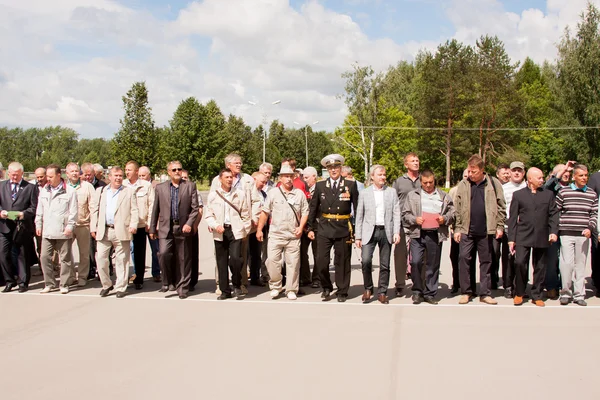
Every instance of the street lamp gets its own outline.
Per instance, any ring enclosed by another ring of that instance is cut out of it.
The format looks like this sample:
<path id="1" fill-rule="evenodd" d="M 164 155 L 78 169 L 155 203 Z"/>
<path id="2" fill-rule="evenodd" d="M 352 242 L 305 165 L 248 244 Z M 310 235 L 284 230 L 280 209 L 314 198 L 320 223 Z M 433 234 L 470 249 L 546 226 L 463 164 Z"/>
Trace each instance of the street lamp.
<path id="1" fill-rule="evenodd" d="M 267 121 L 267 115 L 265 110 L 263 106 L 258 102 L 248 101 L 249 105 L 256 106 L 260 107 L 263 119 L 263 131 L 264 129 L 263 136 L 263 163 L 266 162 L 266 138 L 267 130 L 265 129 Z M 271 105 L 277 105 L 281 103 L 280 99 L 275 101 L 271 102 Z"/>
<path id="2" fill-rule="evenodd" d="M 305 167 L 309 167 L 308 142 L 307 129 L 309 125 L 306 124 L 304 129 L 305 131 L 305 146 L 306 162 Z M 313 126 L 319 123 L 319 121 L 315 121 L 310 125 L 314 125 Z M 294 124 L 298 125 L 302 125 L 298 122 L 294 121 Z"/>

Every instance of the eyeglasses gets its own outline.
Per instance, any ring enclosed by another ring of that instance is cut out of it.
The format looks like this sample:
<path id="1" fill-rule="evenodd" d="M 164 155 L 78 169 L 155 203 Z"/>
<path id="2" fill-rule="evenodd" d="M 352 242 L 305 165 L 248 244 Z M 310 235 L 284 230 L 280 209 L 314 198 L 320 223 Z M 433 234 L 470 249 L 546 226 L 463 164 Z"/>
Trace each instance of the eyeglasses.
<path id="1" fill-rule="evenodd" d="M 174 172 L 181 171 L 184 169 L 180 168 L 172 168 L 171 171 Z"/>

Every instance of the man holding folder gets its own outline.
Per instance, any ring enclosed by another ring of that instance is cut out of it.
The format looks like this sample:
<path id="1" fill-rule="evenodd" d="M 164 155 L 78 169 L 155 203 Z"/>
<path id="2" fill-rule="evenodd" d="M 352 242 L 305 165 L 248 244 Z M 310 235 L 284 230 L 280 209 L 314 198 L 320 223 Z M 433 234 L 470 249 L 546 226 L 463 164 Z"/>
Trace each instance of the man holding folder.
<path id="1" fill-rule="evenodd" d="M 450 196 L 435 187 L 435 177 L 432 171 L 426 170 L 420 173 L 421 188 L 408 193 L 402 214 L 403 224 L 409 229 L 411 259 L 410 263 L 412 268 L 413 294 L 412 299 L 414 304 L 419 304 L 424 301 L 431 304 L 437 304 L 436 296 L 438 286 L 442 244 L 448 237 L 448 226 L 454 221 L 454 206 Z M 423 282 L 421 270 L 426 253 L 425 274 L 425 282 Z"/>

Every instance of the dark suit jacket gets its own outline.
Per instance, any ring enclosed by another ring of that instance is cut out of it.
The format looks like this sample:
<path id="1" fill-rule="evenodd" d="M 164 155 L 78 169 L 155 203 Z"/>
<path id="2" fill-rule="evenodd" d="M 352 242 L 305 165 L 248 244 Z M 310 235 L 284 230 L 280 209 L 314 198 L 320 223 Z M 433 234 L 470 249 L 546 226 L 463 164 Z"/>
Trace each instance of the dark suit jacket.
<path id="1" fill-rule="evenodd" d="M 358 202 L 358 190 L 356 185 L 356 181 L 340 178 L 340 183 L 335 194 L 333 191 L 329 179 L 317 182 L 310 204 L 308 223 L 309 231 L 317 231 L 319 235 L 329 238 L 341 238 L 349 236 L 349 228 L 348 224 L 349 220 L 335 220 L 323 218 L 321 214 L 351 214 L 352 208 L 356 211 Z M 350 197 L 349 200 L 341 200 L 340 197 L 343 193 L 349 193 Z"/>
<path id="2" fill-rule="evenodd" d="M 508 242 L 514 242 L 518 246 L 541 248 L 545 248 L 549 247 L 548 239 L 550 234 L 558 234 L 558 226 L 559 216 L 555 204 L 555 198 L 553 192 L 548 189 L 538 189 L 536 194 L 533 194 L 529 188 L 527 187 L 514 192 L 510 208 L 510 217 L 508 220 Z"/>
<path id="3" fill-rule="evenodd" d="M 600 194 L 600 172 L 594 172 L 589 178 L 587 185 L 591 188 L 597 193 Z"/>
<path id="4" fill-rule="evenodd" d="M 10 180 L 7 180 L 0 183 L 0 211 L 4 210 L 9 211 L 19 211 L 24 213 L 24 225 L 27 231 L 33 234 L 35 231 L 34 226 L 34 222 L 38 198 L 38 191 L 37 186 L 30 183 L 22 179 L 16 199 L 13 201 L 11 196 L 12 188 Z M 6 234 L 12 232 L 16 227 L 15 221 L 4 219 L 0 219 L 0 232 Z"/>
<path id="5" fill-rule="evenodd" d="M 171 214 L 171 195 L 170 190 L 171 180 L 158 184 L 155 189 L 155 198 L 153 206 L 149 233 L 154 234 L 158 234 L 158 238 L 163 239 L 167 238 L 172 231 Z M 198 213 L 198 200 L 196 187 L 194 183 L 182 181 L 179 186 L 179 206 L 178 204 L 180 226 L 187 225 L 193 228 L 195 224 Z"/>

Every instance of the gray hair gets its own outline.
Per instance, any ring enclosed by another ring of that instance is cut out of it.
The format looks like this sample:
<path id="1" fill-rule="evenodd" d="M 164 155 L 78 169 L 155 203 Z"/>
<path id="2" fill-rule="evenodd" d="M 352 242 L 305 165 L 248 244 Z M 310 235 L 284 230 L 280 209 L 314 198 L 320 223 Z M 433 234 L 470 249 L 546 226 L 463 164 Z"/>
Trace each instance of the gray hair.
<path id="1" fill-rule="evenodd" d="M 11 171 L 19 171 L 23 172 L 24 170 L 24 168 L 22 164 L 18 162 L 11 162 L 8 166 L 8 170 Z"/>
<path id="2" fill-rule="evenodd" d="M 314 167 L 310 166 L 308 167 L 306 167 L 303 171 L 303 175 L 316 176 L 317 176 L 318 172 L 317 171 Z"/>
<path id="3" fill-rule="evenodd" d="M 386 170 L 385 166 L 378 164 L 374 165 L 373 165 L 370 170 L 370 175 L 373 176 L 377 171 L 378 170 L 383 169 L 384 171 Z"/>
<path id="4" fill-rule="evenodd" d="M 588 170 L 587 166 L 583 164 L 575 164 L 573 167 L 573 173 L 578 170 L 582 170 L 587 172 Z"/>
<path id="5" fill-rule="evenodd" d="M 79 165 L 75 162 L 71 162 L 66 165 L 66 169 L 67 169 L 72 166 L 77 167 L 75 168 L 79 169 Z"/>
<path id="6" fill-rule="evenodd" d="M 342 173 L 344 173 L 352 175 L 352 168 L 349 166 L 344 165 L 343 167 L 342 165 Z"/>
<path id="7" fill-rule="evenodd" d="M 272 171 L 273 169 L 273 165 L 271 163 L 265 162 L 259 166 L 259 171 L 263 169 L 267 169 Z"/>
<path id="8" fill-rule="evenodd" d="M 180 164 L 178 165 L 182 166 L 181 162 L 177 160 L 172 160 L 167 163 L 167 169 L 171 169 L 169 168 L 174 164 Z"/>
<path id="9" fill-rule="evenodd" d="M 101 164 L 97 163 L 92 165 L 94 166 L 93 167 L 95 172 L 104 171 L 104 167 Z"/>
<path id="10" fill-rule="evenodd" d="M 242 158 L 240 155 L 239 155 L 235 153 L 229 153 L 224 159 L 225 166 L 226 165 L 233 163 L 235 160 L 239 159 L 241 162 Z"/>

